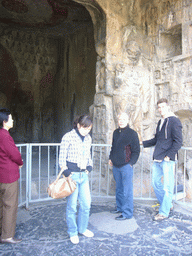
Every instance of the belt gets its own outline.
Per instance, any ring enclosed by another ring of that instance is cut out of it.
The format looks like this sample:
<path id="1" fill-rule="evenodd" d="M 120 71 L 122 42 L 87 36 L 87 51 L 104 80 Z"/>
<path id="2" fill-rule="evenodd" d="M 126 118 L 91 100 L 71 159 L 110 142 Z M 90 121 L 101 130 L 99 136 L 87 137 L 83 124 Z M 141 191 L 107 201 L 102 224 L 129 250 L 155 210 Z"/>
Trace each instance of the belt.
<path id="1" fill-rule="evenodd" d="M 71 172 L 71 174 L 78 173 L 83 173 L 84 172 L 88 174 L 89 172 L 87 170 L 83 169 L 75 172 Z"/>

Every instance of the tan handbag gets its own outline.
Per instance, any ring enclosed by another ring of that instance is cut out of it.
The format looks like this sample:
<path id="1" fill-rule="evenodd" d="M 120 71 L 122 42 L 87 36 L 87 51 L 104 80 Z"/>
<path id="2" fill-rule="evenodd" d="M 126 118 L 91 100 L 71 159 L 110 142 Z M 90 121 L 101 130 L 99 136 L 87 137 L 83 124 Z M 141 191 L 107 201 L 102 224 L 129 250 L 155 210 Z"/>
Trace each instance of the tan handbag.
<path id="1" fill-rule="evenodd" d="M 47 191 L 49 195 L 50 196 L 55 199 L 60 199 L 66 197 L 70 195 L 75 191 L 76 187 L 76 182 L 71 179 L 73 178 L 69 177 L 65 177 L 63 174 L 63 178 L 60 178 L 64 170 L 62 168 L 60 172 L 57 177 L 57 178 L 54 182 L 50 184 L 47 190 Z"/>

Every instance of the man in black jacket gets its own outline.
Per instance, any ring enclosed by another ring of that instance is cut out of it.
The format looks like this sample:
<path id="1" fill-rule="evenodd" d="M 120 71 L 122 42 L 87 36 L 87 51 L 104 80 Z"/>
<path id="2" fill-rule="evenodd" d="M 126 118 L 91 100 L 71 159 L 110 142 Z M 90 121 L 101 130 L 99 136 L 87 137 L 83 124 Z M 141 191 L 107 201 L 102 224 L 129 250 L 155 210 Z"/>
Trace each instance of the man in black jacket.
<path id="1" fill-rule="evenodd" d="M 152 173 L 152 182 L 155 193 L 158 200 L 160 204 L 159 213 L 153 219 L 157 221 L 162 220 L 168 217 L 170 210 L 172 206 L 172 202 L 174 186 L 174 180 L 175 162 L 177 159 L 177 154 L 182 145 L 182 126 L 180 120 L 170 111 L 167 99 L 160 99 L 157 103 L 158 109 L 162 117 L 159 121 L 157 125 L 155 137 L 150 140 L 143 141 L 143 146 L 148 147 L 155 146 L 153 157 L 154 163 L 153 161 Z M 163 175 L 164 180 L 163 185 L 161 179 Z"/>
<path id="2" fill-rule="evenodd" d="M 113 172 L 114 178 L 116 182 L 116 202 L 117 208 L 110 212 L 115 213 L 120 213 L 122 214 L 114 219 L 118 220 L 123 220 L 132 218 L 133 214 L 133 180 L 132 182 L 133 174 L 133 166 L 137 161 L 139 157 L 140 152 L 140 148 L 138 136 L 134 130 L 129 127 L 128 122 L 128 115 L 125 113 L 121 113 L 118 118 L 118 122 L 119 128 L 114 131 L 113 136 L 112 146 L 109 158 L 109 165 L 113 166 Z"/>

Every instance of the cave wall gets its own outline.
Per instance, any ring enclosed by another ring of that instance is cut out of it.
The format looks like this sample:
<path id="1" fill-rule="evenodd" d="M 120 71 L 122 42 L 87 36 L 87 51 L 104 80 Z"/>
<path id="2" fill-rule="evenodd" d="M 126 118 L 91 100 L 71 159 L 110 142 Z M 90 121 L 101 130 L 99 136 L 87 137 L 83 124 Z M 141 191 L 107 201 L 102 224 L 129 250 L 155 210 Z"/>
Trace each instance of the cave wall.
<path id="1" fill-rule="evenodd" d="M 95 71 L 96 55 L 94 37 L 92 28 L 85 27 L 73 34 L 67 37 L 63 37 L 63 38 L 59 40 L 59 58 L 57 68 L 57 73 L 55 81 L 55 88 L 57 92 L 56 101 L 56 119 L 57 133 L 56 135 L 60 142 L 62 135 L 71 129 L 75 117 L 82 114 L 89 114 L 89 107 L 93 104 L 95 92 Z"/>
<path id="2" fill-rule="evenodd" d="M 11 106 L 14 112 L 17 128 L 13 130 L 14 135 L 18 142 L 45 142 L 58 141 L 62 134 L 69 130 L 74 116 L 89 109 L 94 121 L 93 130 L 93 141 L 100 143 L 111 143 L 112 133 L 117 125 L 117 116 L 120 111 L 127 111 L 130 117 L 130 126 L 137 130 L 141 139 L 145 139 L 151 136 L 154 132 L 158 116 L 155 105 L 159 97 L 167 97 L 174 112 L 181 118 L 183 125 L 184 145 L 191 145 L 192 136 L 188 137 L 191 132 L 191 90 L 192 86 L 191 57 L 192 50 L 191 35 L 192 3 L 187 0 L 156 0 L 150 1 L 140 0 L 134 1 L 98 0 L 93 2 L 86 0 L 82 4 L 90 13 L 93 23 L 93 30 L 84 26 L 69 35 L 62 34 L 52 37 L 45 31 L 18 29 L 6 27 L 0 29 L 0 42 L 2 46 L 12 58 L 14 74 L 15 78 L 1 91 L 2 102 L 7 98 L 7 104 Z M 13 84 L 9 94 L 5 88 L 11 88 L 9 84 Z M 23 116 L 17 115 L 21 111 Z"/>
<path id="3" fill-rule="evenodd" d="M 159 116 L 156 106 L 157 100 L 162 97 L 167 97 L 173 110 L 181 120 L 183 127 L 183 146 L 192 146 L 192 25 L 192 4 L 190 0 L 93 0 L 82 0 L 82 5 L 88 10 L 93 22 L 93 27 L 80 22 L 69 32 L 66 26 L 64 30 L 55 31 L 54 36 L 48 30 L 18 28 L 6 26 L 0 28 L 0 64 L 4 63 L 0 73 L 0 105 L 10 107 L 16 122 L 12 134 L 16 142 L 59 142 L 63 134 L 71 129 L 73 118 L 77 115 L 89 111 L 93 119 L 93 126 L 92 135 L 94 143 L 111 144 L 113 131 L 117 126 L 117 116 L 120 111 L 128 112 L 130 126 L 137 131 L 141 140 L 149 139 L 153 136 Z M 107 169 L 108 152 L 105 153 L 102 177 L 106 178 L 105 173 Z M 188 176 L 191 177 L 191 155 L 188 154 Z M 136 170 L 140 170 L 139 164 Z M 55 30 L 54 26 L 50 31 Z"/>
<path id="4" fill-rule="evenodd" d="M 9 89 L 2 91 L 2 86 L 1 89 L 2 97 L 7 99 L 5 103 L 0 102 L 2 107 L 6 106 L 11 110 L 14 120 L 14 128 L 11 132 L 16 142 L 28 142 L 53 141 L 54 137 L 53 124 L 53 110 L 54 102 L 52 97 L 54 90 L 53 80 L 56 73 L 57 53 L 57 41 L 52 39 L 47 38 L 33 31 L 30 34 L 20 30 L 13 30 L 8 28 L 1 31 L 0 43 L 9 55 L 14 64 L 16 76 L 15 76 L 14 81 L 10 80 L 7 82 Z M 3 69 L 3 74 L 7 73 L 8 77 L 12 77 L 12 70 Z M 5 67 L 4 61 L 1 66 Z"/>
<path id="5" fill-rule="evenodd" d="M 8 28 L 1 31 L 0 42 L 0 54 L 1 68 L 0 74 L 1 78 L 0 93 L 0 103 L 1 107 L 9 107 L 15 120 L 14 127 L 10 132 L 17 143 L 42 142 L 60 142 L 62 135 L 71 129 L 74 116 L 83 113 L 89 113 L 89 108 L 93 103 L 95 91 L 95 70 L 96 54 L 94 46 L 93 29 L 86 26 L 69 37 L 51 37 L 45 33 L 39 32 L 36 30 L 31 31 L 13 30 Z"/>

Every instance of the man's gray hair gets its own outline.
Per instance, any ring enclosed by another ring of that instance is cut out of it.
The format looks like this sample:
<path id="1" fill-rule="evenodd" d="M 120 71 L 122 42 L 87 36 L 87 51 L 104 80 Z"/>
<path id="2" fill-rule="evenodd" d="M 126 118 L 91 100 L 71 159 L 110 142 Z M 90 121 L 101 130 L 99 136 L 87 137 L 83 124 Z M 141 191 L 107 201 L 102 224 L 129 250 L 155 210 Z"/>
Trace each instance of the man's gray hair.
<path id="1" fill-rule="evenodd" d="M 163 103 L 164 103 L 168 104 L 168 100 L 166 98 L 162 98 L 157 101 L 157 105 Z"/>
<path id="2" fill-rule="evenodd" d="M 128 120 L 129 118 L 129 117 L 127 113 L 126 112 L 122 112 L 118 114 L 118 118 L 123 115 L 124 117 L 125 115 Z"/>

